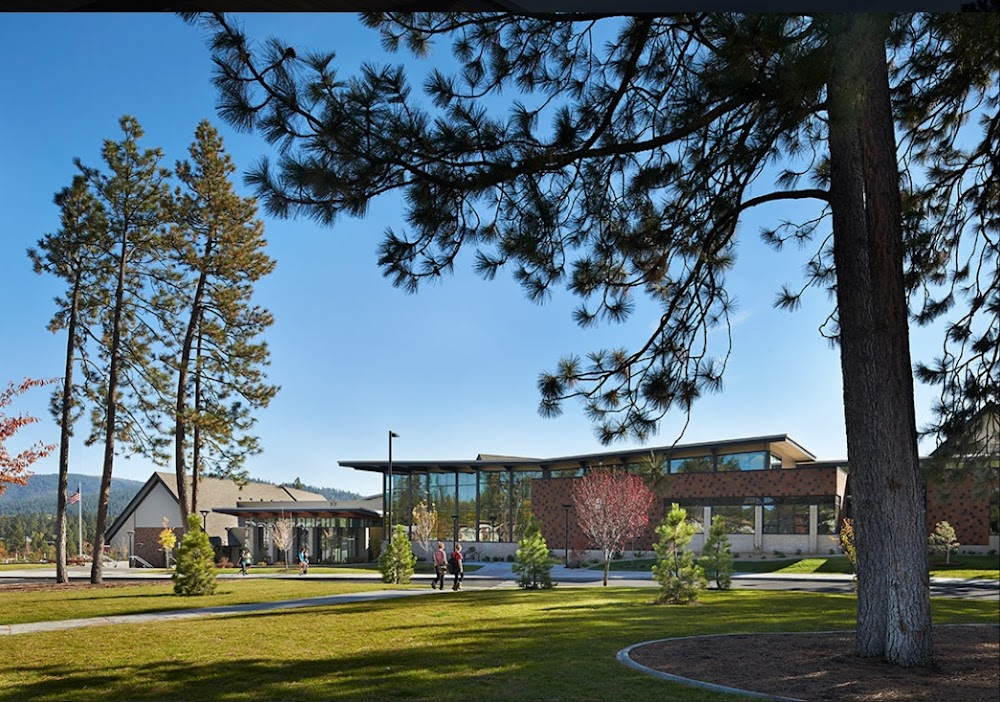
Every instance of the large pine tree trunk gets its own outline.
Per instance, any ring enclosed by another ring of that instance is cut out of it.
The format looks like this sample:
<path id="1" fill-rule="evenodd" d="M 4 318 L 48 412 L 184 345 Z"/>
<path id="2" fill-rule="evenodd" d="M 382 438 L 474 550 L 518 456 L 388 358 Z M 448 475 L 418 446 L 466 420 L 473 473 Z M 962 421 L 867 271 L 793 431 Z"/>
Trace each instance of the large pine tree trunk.
<path id="1" fill-rule="evenodd" d="M 71 427 L 72 419 L 74 354 L 76 347 L 76 330 L 79 305 L 79 296 L 80 282 L 78 274 L 73 286 L 70 300 L 68 333 L 60 412 L 60 436 L 56 538 L 56 583 L 68 583 L 67 560 L 67 497 Z"/>
<path id="2" fill-rule="evenodd" d="M 106 405 L 105 439 L 102 474 L 99 497 L 91 576 L 91 583 L 97 585 L 103 584 L 103 555 L 111 481 L 114 462 L 118 398 L 118 379 L 120 365 L 122 314 L 124 303 L 125 276 L 128 263 L 129 244 L 127 228 L 123 228 L 118 265 L 118 277 L 116 287 L 111 334 L 111 342 Z"/>
<path id="3" fill-rule="evenodd" d="M 906 666 L 927 665 L 932 659 L 923 493 L 918 461 L 903 268 L 898 172 L 892 115 L 889 107 L 885 47 L 888 18 L 853 14 L 831 20 L 832 73 L 829 84 L 830 118 L 831 195 L 846 428 L 858 557 L 858 600 L 856 654 Z"/>

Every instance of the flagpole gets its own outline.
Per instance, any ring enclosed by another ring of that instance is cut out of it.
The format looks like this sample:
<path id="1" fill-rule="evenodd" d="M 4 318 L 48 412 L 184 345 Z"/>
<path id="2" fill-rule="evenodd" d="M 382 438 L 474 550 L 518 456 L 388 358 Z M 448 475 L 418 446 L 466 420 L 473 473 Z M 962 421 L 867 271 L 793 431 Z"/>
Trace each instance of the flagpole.
<path id="1" fill-rule="evenodd" d="M 79 557 L 83 558 L 83 548 L 82 525 L 82 483 L 78 483 L 78 493 L 80 494 L 80 498 L 78 502 L 78 519 Z"/>

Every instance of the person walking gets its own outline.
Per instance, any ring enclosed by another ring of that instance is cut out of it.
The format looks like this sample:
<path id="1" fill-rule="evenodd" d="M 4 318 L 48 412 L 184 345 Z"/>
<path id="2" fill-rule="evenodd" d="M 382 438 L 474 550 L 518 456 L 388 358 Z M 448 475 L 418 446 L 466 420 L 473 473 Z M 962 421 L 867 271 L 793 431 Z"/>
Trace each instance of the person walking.
<path id="1" fill-rule="evenodd" d="M 308 550 L 305 546 L 298 552 L 299 568 L 299 574 L 304 575 L 308 573 L 308 568 L 309 564 L 308 559 Z"/>
<path id="2" fill-rule="evenodd" d="M 452 573 L 454 577 L 453 590 L 460 590 L 461 582 L 464 578 L 464 572 L 462 550 L 461 544 L 456 543 L 453 551 L 449 560 L 449 569 Z"/>
<path id="3" fill-rule="evenodd" d="M 251 560 L 251 555 L 249 549 L 244 548 L 241 550 L 239 562 L 241 569 L 241 574 L 245 576 L 248 575 L 248 568 L 250 564 Z"/>
<path id="4" fill-rule="evenodd" d="M 447 557 L 445 550 L 444 543 L 439 541 L 437 544 L 437 550 L 433 553 L 434 579 L 431 584 L 432 589 L 436 589 L 443 590 L 445 583 L 445 575 L 447 571 Z"/>

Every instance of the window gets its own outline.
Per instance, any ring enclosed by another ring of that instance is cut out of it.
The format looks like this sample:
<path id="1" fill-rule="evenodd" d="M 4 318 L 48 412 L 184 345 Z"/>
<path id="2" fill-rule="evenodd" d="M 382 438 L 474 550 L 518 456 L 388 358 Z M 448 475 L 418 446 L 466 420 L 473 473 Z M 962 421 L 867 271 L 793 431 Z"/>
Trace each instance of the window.
<path id="1" fill-rule="evenodd" d="M 704 517 L 705 507 L 702 503 L 681 501 L 677 504 L 686 511 L 686 521 L 696 527 L 696 533 L 705 533 Z M 666 504 L 666 511 L 669 511 L 671 504 Z"/>
<path id="2" fill-rule="evenodd" d="M 838 533 L 839 528 L 838 521 L 839 508 L 838 499 L 831 502 L 821 502 L 818 507 L 817 533 L 821 535 L 833 535 Z"/>
<path id="3" fill-rule="evenodd" d="M 763 522 L 762 531 L 766 534 L 809 534 L 809 520 L 810 508 L 808 504 L 776 504 L 769 498 L 765 498 L 765 503 L 763 507 Z"/>
<path id="4" fill-rule="evenodd" d="M 670 473 L 689 473 L 712 472 L 714 462 L 712 456 L 701 456 L 670 460 Z"/>
<path id="5" fill-rule="evenodd" d="M 719 515 L 723 517 L 726 527 L 726 532 L 730 534 L 755 534 L 755 506 L 751 504 L 741 504 L 739 505 L 712 505 L 712 516 Z"/>
<path id="6" fill-rule="evenodd" d="M 463 541 L 475 541 L 477 537 L 477 503 L 476 499 L 477 473 L 458 473 L 458 502 L 457 506 L 459 539 Z"/>
<path id="7" fill-rule="evenodd" d="M 770 466 L 770 456 L 767 452 L 760 451 L 756 452 L 748 452 L 719 455 L 717 470 L 721 472 L 750 471 L 763 470 Z"/>
<path id="8" fill-rule="evenodd" d="M 554 469 L 550 471 L 551 478 L 571 478 L 582 477 L 584 473 L 583 468 L 576 468 L 572 469 Z"/>
<path id="9" fill-rule="evenodd" d="M 428 475 L 430 502 L 436 510 L 438 515 L 436 540 L 450 540 L 453 535 L 453 526 L 452 515 L 456 513 L 456 473 L 433 473 Z"/>
<path id="10" fill-rule="evenodd" d="M 513 533 L 510 538 L 511 541 L 517 541 L 522 537 L 528 516 L 531 511 L 531 479 L 542 477 L 542 471 L 512 471 L 510 475 L 511 479 L 510 504 L 513 516 Z"/>

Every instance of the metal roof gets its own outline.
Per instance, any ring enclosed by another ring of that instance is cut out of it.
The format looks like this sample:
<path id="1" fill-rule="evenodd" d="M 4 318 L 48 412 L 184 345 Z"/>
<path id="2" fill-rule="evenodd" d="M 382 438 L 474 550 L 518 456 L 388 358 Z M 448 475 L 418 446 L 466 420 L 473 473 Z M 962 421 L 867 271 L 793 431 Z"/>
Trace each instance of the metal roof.
<path id="1" fill-rule="evenodd" d="M 213 510 L 220 513 L 243 518 L 278 518 L 285 517 L 292 518 L 303 517 L 326 518 L 352 518 L 365 520 L 373 522 L 380 522 L 383 517 L 382 511 L 365 507 L 341 505 L 327 501 L 322 502 L 303 502 L 285 503 L 265 502 L 241 503 L 236 507 L 218 507 Z"/>
<path id="2" fill-rule="evenodd" d="M 766 445 L 773 451 L 796 462 L 815 460 L 815 456 L 785 434 L 643 448 L 540 459 L 500 456 L 484 454 L 473 460 L 392 460 L 393 472 L 404 473 L 426 472 L 437 473 L 468 472 L 499 470 L 510 468 L 518 470 L 569 469 L 604 464 L 620 464 L 652 454 L 668 457 L 685 457 L 707 452 L 723 453 L 736 449 Z M 388 473 L 388 460 L 360 461 L 345 460 L 338 461 L 338 465 L 355 469 L 383 473 Z"/>

